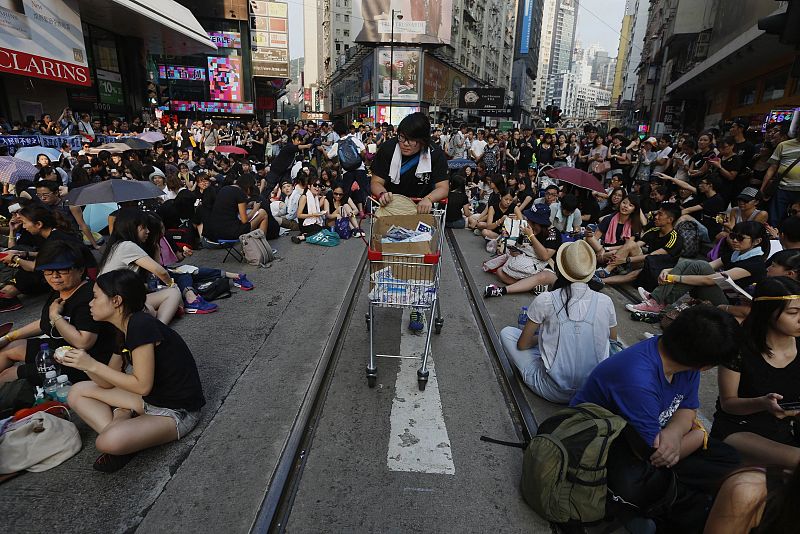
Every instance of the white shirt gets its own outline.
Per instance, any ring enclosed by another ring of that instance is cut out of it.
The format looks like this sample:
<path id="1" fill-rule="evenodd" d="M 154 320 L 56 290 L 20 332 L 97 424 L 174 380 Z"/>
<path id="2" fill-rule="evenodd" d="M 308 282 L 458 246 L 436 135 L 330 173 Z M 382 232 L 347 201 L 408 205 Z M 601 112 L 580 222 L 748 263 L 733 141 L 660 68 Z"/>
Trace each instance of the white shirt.
<path id="1" fill-rule="evenodd" d="M 557 317 L 557 312 L 561 307 L 565 297 L 562 290 L 542 293 L 535 298 L 529 306 L 528 315 L 530 320 L 540 325 L 538 346 L 548 369 L 552 366 L 557 352 L 560 333 L 560 324 Z M 617 325 L 615 310 L 613 303 L 609 296 L 599 293 L 594 320 L 594 353 L 604 359 L 609 356 L 609 330 Z M 570 319 L 575 320 L 586 317 L 589 309 L 594 292 L 584 283 L 573 283 L 567 311 Z"/>
<path id="2" fill-rule="evenodd" d="M 297 212 L 299 204 L 299 200 L 303 193 L 303 187 L 296 186 L 289 197 L 287 202 L 286 213 L 286 217 L 290 220 L 297 220 Z"/>
<path id="3" fill-rule="evenodd" d="M 365 144 L 354 135 L 348 134 L 341 138 L 342 139 L 352 138 L 360 154 L 366 151 Z M 338 157 L 338 146 L 339 138 L 330 148 L 327 153 L 327 158 L 332 159 Z M 357 170 L 365 172 L 366 168 L 363 162 L 363 156 L 362 158 L 362 164 Z"/>
<path id="4" fill-rule="evenodd" d="M 485 141 L 476 139 L 471 142 L 470 148 L 476 159 L 480 158 L 483 154 L 488 143 Z"/>
<path id="5" fill-rule="evenodd" d="M 673 150 L 673 147 L 667 147 L 656 154 L 656 160 L 661 159 L 667 159 L 667 162 L 663 165 L 653 165 L 652 175 L 656 173 L 661 172 L 663 173 L 669 164 L 669 158 Z"/>

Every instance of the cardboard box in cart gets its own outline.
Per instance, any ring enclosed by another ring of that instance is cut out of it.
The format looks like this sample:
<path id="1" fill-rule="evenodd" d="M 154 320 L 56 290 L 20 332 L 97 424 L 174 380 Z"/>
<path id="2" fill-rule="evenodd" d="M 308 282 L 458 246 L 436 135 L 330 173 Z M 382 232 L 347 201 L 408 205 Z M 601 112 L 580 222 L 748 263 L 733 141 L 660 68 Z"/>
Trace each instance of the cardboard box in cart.
<path id="1" fill-rule="evenodd" d="M 403 257 L 394 255 L 408 254 L 419 255 L 434 254 L 438 252 L 438 242 L 441 230 L 435 217 L 429 214 L 416 214 L 412 215 L 396 215 L 377 217 L 373 220 L 372 237 L 370 249 L 385 253 L 382 259 L 383 265 L 371 266 L 371 273 L 386 267 L 387 263 L 392 266 L 392 273 L 395 278 L 406 280 L 426 280 L 430 281 L 434 279 L 436 265 L 413 265 L 423 263 L 423 258 L 417 258 Z M 393 226 L 415 230 L 420 222 L 434 229 L 434 234 L 431 241 L 403 243 L 382 243 L 381 240 L 387 231 Z"/>

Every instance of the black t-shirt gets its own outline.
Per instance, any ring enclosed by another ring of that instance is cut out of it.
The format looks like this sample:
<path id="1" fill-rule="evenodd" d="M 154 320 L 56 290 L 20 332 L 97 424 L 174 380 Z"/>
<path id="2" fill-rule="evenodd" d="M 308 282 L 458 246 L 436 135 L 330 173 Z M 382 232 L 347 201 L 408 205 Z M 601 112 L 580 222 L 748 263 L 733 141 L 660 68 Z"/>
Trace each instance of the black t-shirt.
<path id="1" fill-rule="evenodd" d="M 445 219 L 447 223 L 459 220 L 463 217 L 463 206 L 470 203 L 467 194 L 461 191 L 449 191 Z"/>
<path id="2" fill-rule="evenodd" d="M 246 203 L 248 199 L 242 190 L 237 186 L 229 185 L 231 186 L 224 186 L 218 193 L 212 209 L 211 215 L 206 223 L 207 229 L 206 231 L 210 239 L 235 239 L 242 234 L 232 235 L 241 229 L 243 223 L 239 218 L 238 204 Z"/>
<path id="3" fill-rule="evenodd" d="M 558 250 L 562 243 L 561 233 L 553 226 L 550 226 L 535 236 L 537 240 L 546 248 L 553 250 Z"/>
<path id="4" fill-rule="evenodd" d="M 382 144 L 378 150 L 371 167 L 373 175 L 384 179 L 384 185 L 387 191 L 413 198 L 421 198 L 433 191 L 435 184 L 448 180 L 448 168 L 446 156 L 439 147 L 430 146 L 431 166 L 431 172 L 418 177 L 416 175 L 416 166 L 411 166 L 405 173 L 401 174 L 399 184 L 392 183 L 389 172 L 392 158 L 398 141 L 393 139 Z M 401 165 L 412 159 L 416 156 L 402 157 Z"/>
<path id="5" fill-rule="evenodd" d="M 764 257 L 761 255 L 755 256 L 747 259 L 734 262 L 732 259 L 732 251 L 728 246 L 723 246 L 720 259 L 722 260 L 724 270 L 729 270 L 735 268 L 740 268 L 746 270 L 750 275 L 736 281 L 736 284 L 743 288 L 746 288 L 763 280 L 766 276 L 766 265 Z"/>
<path id="6" fill-rule="evenodd" d="M 579 202 L 578 207 L 582 216 L 585 215 L 589 215 L 589 221 L 582 221 L 582 225 L 597 223 L 600 215 L 600 208 L 596 199 L 592 196 L 579 198 Z"/>
<path id="7" fill-rule="evenodd" d="M 535 138 L 531 137 L 529 138 L 523 138 L 520 140 L 519 149 L 520 153 L 519 158 L 518 167 L 527 167 L 531 164 L 537 145 Z"/>
<path id="8" fill-rule="evenodd" d="M 612 144 L 609 146 L 608 151 L 609 160 L 611 165 L 611 169 L 621 169 L 622 167 L 618 162 L 618 158 L 611 158 L 611 156 L 621 156 L 625 154 L 626 150 L 624 146 L 616 146 Z"/>
<path id="9" fill-rule="evenodd" d="M 749 165 L 755 153 L 755 145 L 749 141 L 746 140 L 740 143 L 736 143 L 734 147 L 734 154 L 740 157 L 743 165 Z"/>
<path id="10" fill-rule="evenodd" d="M 278 154 L 271 163 L 270 172 L 278 176 L 282 176 L 290 171 L 294 163 L 299 152 L 298 146 L 293 143 L 288 143 L 282 147 Z"/>
<path id="11" fill-rule="evenodd" d="M 717 216 L 726 210 L 728 203 L 724 197 L 719 193 L 714 196 L 701 201 L 702 210 L 700 217 L 700 221 L 708 230 L 710 239 L 714 240 L 715 236 L 721 231 L 722 224 L 717 221 Z"/>
<path id="12" fill-rule="evenodd" d="M 182 409 L 190 411 L 198 411 L 205 403 L 204 396 L 196 363 L 186 343 L 177 333 L 154 317 L 144 312 L 137 312 L 130 317 L 124 344 L 125 348 L 132 352 L 138 347 L 151 343 L 155 344 L 154 353 L 155 361 L 153 384 L 150 394 L 143 397 L 144 401 L 155 406 L 173 409 Z"/>
<path id="13" fill-rule="evenodd" d="M 730 180 L 723 176 L 719 170 L 712 166 L 713 171 L 717 174 L 722 184 L 722 188 L 720 192 L 724 198 L 730 202 L 736 197 L 746 185 L 746 179 L 741 172 L 744 166 L 742 158 L 738 155 L 734 155 L 727 159 L 721 159 L 721 167 L 730 172 L 737 172 L 738 174 L 734 180 Z"/>
<path id="14" fill-rule="evenodd" d="M 516 204 L 515 202 L 512 202 L 507 209 L 503 211 L 499 203 L 493 206 L 493 219 L 489 222 L 493 223 L 497 222 L 503 216 L 512 214 L 513 215 Z"/>
<path id="15" fill-rule="evenodd" d="M 674 257 L 679 257 L 683 247 L 683 241 L 681 236 L 674 229 L 665 235 L 660 235 L 659 228 L 654 227 L 646 231 L 642 234 L 640 239 L 646 246 L 649 254 L 663 248 L 668 254 Z"/>
<path id="16" fill-rule="evenodd" d="M 79 330 L 94 333 L 98 335 L 95 345 L 87 351 L 94 359 L 107 365 L 116 347 L 116 329 L 108 323 L 98 322 L 93 319 L 90 312 L 89 304 L 93 297 L 93 282 L 87 282 L 81 286 L 65 301 L 61 314 L 68 323 Z M 59 320 L 57 325 L 50 325 L 49 307 L 59 296 L 58 292 L 52 291 L 43 306 L 40 319 L 40 327 L 44 337 L 35 342 L 48 343 L 51 351 L 69 344 L 60 334 L 57 326 L 62 325 L 63 321 Z M 62 365 L 61 372 L 67 375 L 72 383 L 90 379 L 83 371 Z M 24 374 L 33 382 L 37 384 L 41 382 L 41 378 L 37 376 L 35 362 L 28 362 Z"/>
<path id="17" fill-rule="evenodd" d="M 626 241 L 622 238 L 624 227 L 624 223 L 618 223 L 616 227 L 615 238 L 615 242 L 611 243 L 605 241 L 605 235 L 609 229 L 611 220 L 616 214 L 605 217 L 601 220 L 600 220 L 598 228 L 602 232 L 601 240 L 604 246 L 622 246 Z M 636 235 L 632 235 L 632 238 L 636 238 Z"/>
<path id="18" fill-rule="evenodd" d="M 545 147 L 543 144 L 538 146 L 537 151 L 537 162 L 541 165 L 550 164 L 554 164 L 554 149 L 552 145 Z"/>

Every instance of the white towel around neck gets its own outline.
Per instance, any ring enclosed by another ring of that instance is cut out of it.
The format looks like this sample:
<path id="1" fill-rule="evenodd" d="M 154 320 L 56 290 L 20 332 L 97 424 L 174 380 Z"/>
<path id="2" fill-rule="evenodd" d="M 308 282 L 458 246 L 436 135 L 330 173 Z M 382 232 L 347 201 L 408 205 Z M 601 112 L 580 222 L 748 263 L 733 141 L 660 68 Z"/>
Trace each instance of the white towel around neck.
<path id="1" fill-rule="evenodd" d="M 306 206 L 308 214 L 315 213 L 320 213 L 321 211 L 318 198 L 309 190 L 305 194 L 307 204 Z M 315 224 L 323 225 L 323 221 L 318 217 L 308 217 L 303 220 L 303 226 L 309 226 Z"/>
<path id="2" fill-rule="evenodd" d="M 400 149 L 399 142 L 395 147 L 391 162 L 389 171 L 390 179 L 393 184 L 400 184 L 400 170 L 402 166 L 402 155 Z M 420 158 L 416 168 L 415 175 L 418 176 L 432 172 L 431 156 L 429 147 L 425 147 L 425 149 L 419 153 Z"/>

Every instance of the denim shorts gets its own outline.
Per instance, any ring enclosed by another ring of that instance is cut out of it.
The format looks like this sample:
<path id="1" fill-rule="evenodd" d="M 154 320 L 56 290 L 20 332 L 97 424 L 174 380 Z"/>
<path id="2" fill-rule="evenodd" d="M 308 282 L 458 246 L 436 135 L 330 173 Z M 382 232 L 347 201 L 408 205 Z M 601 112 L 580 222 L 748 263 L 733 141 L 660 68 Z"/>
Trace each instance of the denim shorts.
<path id="1" fill-rule="evenodd" d="M 201 413 L 199 410 L 195 411 L 189 411 L 182 409 L 173 409 L 155 406 L 143 401 L 144 405 L 144 414 L 146 415 L 171 417 L 175 422 L 179 440 L 190 432 L 196 426 L 199 421 Z"/>

